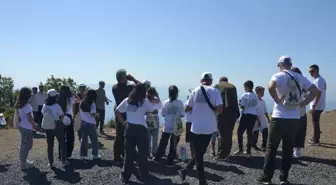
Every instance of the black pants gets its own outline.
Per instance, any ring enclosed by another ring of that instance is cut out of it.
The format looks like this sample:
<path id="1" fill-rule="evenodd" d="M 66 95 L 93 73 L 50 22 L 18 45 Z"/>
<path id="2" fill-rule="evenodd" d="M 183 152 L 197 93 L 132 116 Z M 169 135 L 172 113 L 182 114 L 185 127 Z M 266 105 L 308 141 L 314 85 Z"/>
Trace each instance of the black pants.
<path id="1" fill-rule="evenodd" d="M 71 124 L 67 126 L 65 126 L 65 133 L 66 143 L 67 153 L 67 157 L 71 157 L 72 155 L 72 154 L 74 147 L 74 125 L 73 120 L 71 115 L 67 115 L 69 116 L 71 120 Z M 60 153 L 60 148 L 59 151 Z M 65 116 L 67 116 L 66 114 Z"/>
<path id="2" fill-rule="evenodd" d="M 65 141 L 65 134 L 64 129 L 65 125 L 62 122 L 58 121 L 57 121 L 55 129 L 46 130 L 47 143 L 47 147 L 48 159 L 50 164 L 53 164 L 54 160 L 53 156 L 54 146 L 54 142 L 55 136 L 57 140 L 58 140 L 60 152 L 59 153 L 59 160 L 60 158 L 63 162 L 66 161 L 67 157 L 67 151 Z"/>
<path id="3" fill-rule="evenodd" d="M 249 152 L 251 151 L 251 147 L 253 143 L 253 137 L 252 133 L 253 131 L 254 125 L 256 121 L 257 116 L 256 115 L 248 114 L 242 114 L 238 128 L 237 133 L 238 142 L 239 150 L 243 150 L 243 135 L 246 130 L 247 134 L 247 147 L 246 151 Z"/>
<path id="4" fill-rule="evenodd" d="M 185 168 L 185 170 L 186 172 L 192 170 L 195 165 L 196 165 L 198 180 L 200 181 L 204 181 L 206 180 L 204 174 L 204 155 L 206 152 L 212 136 L 212 134 L 196 134 L 192 133 L 192 149 L 194 154 L 189 162 Z"/>
<path id="5" fill-rule="evenodd" d="M 262 147 L 265 148 L 266 148 L 267 144 L 268 132 L 268 128 L 263 128 L 265 129 L 261 130 L 262 136 Z M 257 131 L 253 131 L 253 144 L 251 145 L 256 146 L 257 146 L 259 134 L 260 131 L 258 129 Z"/>
<path id="6" fill-rule="evenodd" d="M 116 136 L 113 148 L 114 152 L 114 160 L 122 160 L 122 156 L 124 156 L 124 146 L 125 136 L 124 138 L 125 132 L 125 126 L 116 119 Z M 126 119 L 126 114 L 122 114 L 124 119 L 125 121 Z"/>
<path id="7" fill-rule="evenodd" d="M 41 129 L 41 127 L 43 116 L 42 112 L 41 112 L 43 105 L 39 105 L 38 107 L 38 111 L 33 112 L 34 120 L 39 126 Z"/>
<path id="8" fill-rule="evenodd" d="M 300 123 L 300 119 L 290 119 L 272 118 L 271 124 L 269 126 L 269 135 L 267 143 L 267 147 L 264 164 L 264 175 L 270 178 L 272 178 L 274 174 L 275 167 L 275 163 L 277 150 L 282 139 L 282 161 L 280 171 L 280 180 L 283 181 L 287 180 L 289 171 L 291 167 L 292 162 L 293 148 L 293 142 L 298 126 Z"/>
<path id="9" fill-rule="evenodd" d="M 138 162 L 139 172 L 141 180 L 145 181 L 148 177 L 149 173 L 147 161 L 147 157 L 149 148 L 148 133 L 148 129 L 145 127 L 141 125 L 131 124 L 133 123 L 128 123 L 126 127 L 125 138 L 125 160 L 123 169 L 122 176 L 126 181 L 129 180 L 133 171 L 134 166 L 133 162 L 136 161 Z M 136 147 L 138 151 L 137 153 L 136 151 Z"/>
<path id="10" fill-rule="evenodd" d="M 296 133 L 294 139 L 294 147 L 297 148 L 304 148 L 306 135 L 307 125 L 307 115 L 305 114 L 304 116 L 300 118 L 300 122 Z"/>
<path id="11" fill-rule="evenodd" d="M 104 127 L 105 115 L 105 110 L 103 109 L 98 109 L 97 107 L 97 113 L 100 115 L 96 118 L 97 128 L 99 127 L 100 128 L 100 132 L 103 132 Z"/>
<path id="12" fill-rule="evenodd" d="M 77 132 L 77 137 L 78 135 L 79 140 L 81 140 L 81 131 L 80 128 Z"/>
<path id="13" fill-rule="evenodd" d="M 170 133 L 165 133 L 163 132 L 161 136 L 161 137 L 157 151 L 155 155 L 155 157 L 158 161 L 159 160 L 164 156 L 169 139 L 170 139 L 170 147 L 169 152 L 167 158 L 167 163 L 169 164 L 173 164 L 174 160 L 176 156 L 176 145 L 179 139 L 179 136 L 176 136 Z"/>
<path id="14" fill-rule="evenodd" d="M 224 113 L 224 112 L 218 116 L 218 126 L 219 138 L 220 138 L 218 146 L 218 156 L 224 158 L 228 157 L 230 154 L 232 146 L 232 139 L 234 127 L 237 119 L 237 114 L 233 111 L 227 110 L 231 112 Z"/>
<path id="15" fill-rule="evenodd" d="M 320 136 L 321 132 L 320 127 L 320 117 L 323 111 L 324 110 L 313 110 L 312 113 L 312 119 L 314 131 L 313 134 L 313 138 L 314 142 L 315 142 L 319 143 L 320 141 Z"/>

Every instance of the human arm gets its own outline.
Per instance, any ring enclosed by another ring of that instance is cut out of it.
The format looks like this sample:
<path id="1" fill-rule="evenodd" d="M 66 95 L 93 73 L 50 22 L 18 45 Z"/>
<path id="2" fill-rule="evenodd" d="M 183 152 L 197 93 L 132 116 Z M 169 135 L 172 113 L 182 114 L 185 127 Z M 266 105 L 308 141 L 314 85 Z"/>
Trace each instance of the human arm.
<path id="1" fill-rule="evenodd" d="M 96 117 L 97 115 L 96 108 L 96 104 L 94 103 L 92 103 L 90 109 L 90 114 L 92 117 Z"/>
<path id="2" fill-rule="evenodd" d="M 149 102 L 147 98 L 145 99 L 144 100 L 144 105 L 148 113 L 150 113 L 157 114 L 158 112 L 158 111 L 153 104 Z"/>
<path id="3" fill-rule="evenodd" d="M 187 101 L 184 108 L 186 113 L 191 112 L 192 112 L 193 102 L 195 94 L 195 93 L 194 89 L 190 94 L 188 99 L 187 100 Z"/>
<path id="4" fill-rule="evenodd" d="M 128 112 L 127 111 L 127 102 L 128 98 L 124 99 L 115 109 L 115 115 L 117 119 L 118 119 L 120 123 L 125 123 L 126 125 L 126 119 L 125 121 L 122 115 L 122 113 Z"/>
<path id="5" fill-rule="evenodd" d="M 33 109 L 32 109 L 31 105 L 28 104 L 23 108 L 23 112 L 27 115 L 29 121 L 32 126 L 32 127 L 34 130 L 38 130 L 38 125 L 35 123 L 34 118 L 32 114 Z"/>
<path id="6" fill-rule="evenodd" d="M 215 111 L 217 115 L 223 112 L 223 106 L 222 108 L 223 102 L 222 97 L 220 91 L 217 89 L 215 89 L 216 96 L 215 97 Z"/>
<path id="7" fill-rule="evenodd" d="M 133 75 L 128 74 L 127 77 L 127 79 L 135 83 L 136 84 L 140 83 L 140 81 L 139 81 L 132 76 Z"/>

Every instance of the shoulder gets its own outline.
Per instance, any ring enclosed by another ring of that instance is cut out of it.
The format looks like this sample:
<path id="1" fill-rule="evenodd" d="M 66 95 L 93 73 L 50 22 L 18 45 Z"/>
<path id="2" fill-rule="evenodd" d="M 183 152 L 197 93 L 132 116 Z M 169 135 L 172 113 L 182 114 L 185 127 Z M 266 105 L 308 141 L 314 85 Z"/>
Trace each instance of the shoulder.
<path id="1" fill-rule="evenodd" d="M 170 100 L 168 100 L 170 99 L 166 100 L 163 102 L 163 106 L 167 106 L 165 105 L 169 104 Z"/>
<path id="2" fill-rule="evenodd" d="M 112 90 L 116 90 L 118 88 L 118 84 L 114 84 L 112 87 Z"/>
<path id="3" fill-rule="evenodd" d="M 272 80 L 277 80 L 282 78 L 285 77 L 285 73 L 283 72 L 278 72 L 272 75 Z"/>

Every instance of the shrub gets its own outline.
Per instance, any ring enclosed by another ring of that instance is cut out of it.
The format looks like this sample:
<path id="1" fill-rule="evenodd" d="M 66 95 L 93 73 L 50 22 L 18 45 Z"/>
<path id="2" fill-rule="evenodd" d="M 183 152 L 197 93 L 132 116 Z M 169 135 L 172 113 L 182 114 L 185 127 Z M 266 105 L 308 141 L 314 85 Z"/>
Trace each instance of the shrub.
<path id="1" fill-rule="evenodd" d="M 0 107 L 0 112 L 2 112 L 3 113 L 7 123 L 6 126 L 6 128 L 10 128 L 13 127 L 13 123 L 14 109 L 12 108 L 8 108 Z"/>
<path id="2" fill-rule="evenodd" d="M 114 118 L 113 118 L 109 120 L 108 120 L 107 124 L 109 128 L 116 128 L 116 124 Z"/>

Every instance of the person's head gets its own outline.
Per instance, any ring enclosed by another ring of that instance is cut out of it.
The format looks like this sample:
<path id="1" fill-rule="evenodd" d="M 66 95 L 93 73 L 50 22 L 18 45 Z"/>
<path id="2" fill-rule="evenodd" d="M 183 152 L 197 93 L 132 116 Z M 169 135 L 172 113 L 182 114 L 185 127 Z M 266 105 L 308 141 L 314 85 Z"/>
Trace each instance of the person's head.
<path id="1" fill-rule="evenodd" d="M 292 67 L 292 69 L 291 70 L 297 73 L 302 75 L 302 74 L 301 70 L 297 67 Z"/>
<path id="2" fill-rule="evenodd" d="M 255 91 L 258 97 L 261 98 L 264 96 L 265 88 L 261 86 L 257 86 L 255 89 Z"/>
<path id="3" fill-rule="evenodd" d="M 145 86 L 146 90 L 148 90 L 151 86 L 151 82 L 149 80 L 145 80 L 142 82 Z"/>
<path id="4" fill-rule="evenodd" d="M 99 88 L 105 88 L 105 82 L 103 81 L 99 81 Z"/>
<path id="5" fill-rule="evenodd" d="M 128 80 L 127 78 L 127 74 L 126 70 L 123 69 L 119 69 L 116 73 L 116 78 L 118 83 L 121 84 L 127 84 Z"/>
<path id="6" fill-rule="evenodd" d="M 46 105 L 50 105 L 49 106 L 54 104 L 57 103 L 58 94 L 56 90 L 55 89 L 51 89 L 47 91 L 47 95 L 45 103 Z"/>
<path id="7" fill-rule="evenodd" d="M 35 94 L 37 93 L 38 89 L 37 87 L 33 87 L 32 89 L 32 93 Z"/>
<path id="8" fill-rule="evenodd" d="M 228 78 L 224 76 L 220 78 L 219 82 L 228 82 Z"/>
<path id="9" fill-rule="evenodd" d="M 147 99 L 150 100 L 154 99 L 154 97 L 156 97 L 158 93 L 157 92 L 155 88 L 153 87 L 149 87 L 147 90 Z"/>
<path id="10" fill-rule="evenodd" d="M 21 108 L 25 106 L 28 102 L 31 96 L 32 91 L 27 87 L 25 87 L 21 88 L 21 89 L 16 103 L 15 108 Z"/>
<path id="11" fill-rule="evenodd" d="M 44 88 L 44 86 L 43 85 L 39 85 L 39 91 L 42 92 L 43 92 Z"/>
<path id="12" fill-rule="evenodd" d="M 292 65 L 292 61 L 291 57 L 287 56 L 281 56 L 278 61 L 278 66 L 280 69 L 280 71 L 289 70 L 291 69 Z"/>
<path id="13" fill-rule="evenodd" d="M 66 112 L 68 104 L 70 97 L 72 97 L 72 93 L 69 86 L 64 85 L 62 86 L 61 86 L 59 95 L 58 96 L 57 101 L 58 103 L 61 107 L 64 113 L 65 112 Z"/>
<path id="14" fill-rule="evenodd" d="M 146 98 L 146 93 L 147 95 L 145 85 L 143 83 L 139 83 L 137 84 L 136 84 L 132 91 L 129 95 L 128 100 L 128 104 L 134 105 L 138 107 L 142 106 L 145 98 Z"/>
<path id="15" fill-rule="evenodd" d="M 213 81 L 212 74 L 210 72 L 204 72 L 201 76 L 201 84 L 210 86 L 210 84 L 211 86 Z"/>
<path id="16" fill-rule="evenodd" d="M 179 90 L 178 90 L 177 86 L 173 85 L 171 85 L 168 90 L 169 97 L 170 101 L 172 101 L 177 100 L 178 96 L 178 94 Z"/>
<path id="17" fill-rule="evenodd" d="M 313 64 L 312 66 L 311 64 L 309 71 L 310 75 L 314 78 L 317 78 L 319 75 L 319 66 L 315 64 Z"/>
<path id="18" fill-rule="evenodd" d="M 83 94 L 84 94 L 86 90 L 86 86 L 84 84 L 80 84 L 78 88 L 80 93 Z"/>
<path id="19" fill-rule="evenodd" d="M 80 106 L 80 107 L 82 110 L 82 111 L 86 112 L 90 112 L 91 107 L 92 103 L 95 103 L 96 101 L 97 95 L 95 90 L 91 89 L 89 90 L 88 91 L 85 97 Z"/>
<path id="20" fill-rule="evenodd" d="M 254 85 L 252 81 L 250 80 L 249 80 L 245 82 L 244 85 L 245 92 L 252 92 L 253 90 Z"/>

